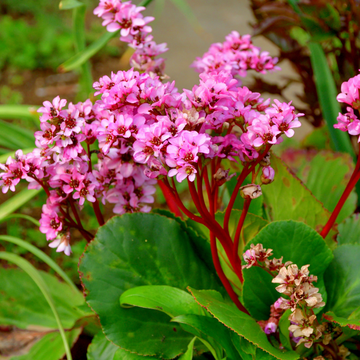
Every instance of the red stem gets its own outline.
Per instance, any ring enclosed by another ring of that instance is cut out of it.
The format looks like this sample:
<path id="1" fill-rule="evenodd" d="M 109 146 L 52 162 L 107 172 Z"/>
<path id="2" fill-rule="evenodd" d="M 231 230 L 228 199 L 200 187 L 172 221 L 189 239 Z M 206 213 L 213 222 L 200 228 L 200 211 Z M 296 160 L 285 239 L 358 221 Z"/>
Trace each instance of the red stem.
<path id="1" fill-rule="evenodd" d="M 248 165 L 245 166 L 242 171 L 238 178 L 238 180 L 233 193 L 231 196 L 230 200 L 225 213 L 224 224 L 224 228 L 227 233 L 229 233 L 228 226 L 229 221 L 231 212 L 240 188 L 242 184 L 245 179 L 255 168 L 261 161 L 269 151 L 272 145 L 268 144 L 265 149 L 263 153 L 259 155 L 259 156 L 252 166 L 249 168 L 247 168 Z"/>
<path id="2" fill-rule="evenodd" d="M 97 198 L 95 198 L 95 202 L 92 203 L 93 208 L 98 222 L 100 226 L 104 225 L 105 223 L 103 216 L 100 209 L 99 203 Z"/>
<path id="3" fill-rule="evenodd" d="M 162 180 L 158 180 L 158 183 L 163 194 L 165 198 L 167 204 L 170 210 L 175 216 L 183 218 L 182 215 L 181 211 L 179 209 L 178 205 L 177 205 L 175 197 L 168 187 L 166 186 Z"/>
<path id="4" fill-rule="evenodd" d="M 244 167 L 241 173 L 238 178 L 237 183 L 234 190 L 232 195 L 231 196 L 230 200 L 225 213 L 224 222 L 224 229 L 229 235 L 229 230 L 228 225 L 229 227 L 229 221 L 232 209 L 234 204 L 240 188 L 243 182 L 247 176 L 250 172 L 249 170 L 248 172 L 246 167 Z"/>
<path id="5" fill-rule="evenodd" d="M 167 178 L 164 178 L 164 184 L 166 185 L 173 195 L 177 203 L 177 204 L 183 213 L 188 217 L 194 221 L 198 222 L 204 225 L 206 225 L 205 224 L 204 220 L 200 217 L 195 215 L 192 213 L 185 207 L 180 198 L 174 183 L 174 181 L 172 178 L 173 183 L 173 187 L 171 187 L 169 183 Z"/>
<path id="6" fill-rule="evenodd" d="M 190 193 L 195 204 L 198 210 L 205 222 L 205 226 L 208 228 L 210 232 L 214 232 L 216 236 L 219 240 L 224 249 L 225 252 L 233 268 L 233 270 L 238 277 L 241 282 L 243 282 L 243 278 L 242 273 L 241 266 L 238 266 L 238 262 L 236 260 L 231 247 L 232 242 L 231 238 L 222 228 L 215 218 L 211 216 L 207 209 L 202 206 L 197 196 L 197 193 L 194 184 L 188 180 L 189 187 Z"/>
<path id="7" fill-rule="evenodd" d="M 222 269 L 218 255 L 217 247 L 216 242 L 216 238 L 213 233 L 214 232 L 210 231 L 210 240 L 212 257 L 215 268 L 219 277 L 227 292 L 239 310 L 247 314 L 249 314 L 248 312 L 239 300 L 237 295 L 233 289 L 229 281 L 225 275 Z"/>
<path id="8" fill-rule="evenodd" d="M 247 214 L 251 201 L 251 199 L 245 199 L 244 204 L 239 221 L 237 227 L 234 239 L 233 250 L 235 254 L 237 254 L 239 245 L 240 234 L 244 223 L 245 218 Z"/>
<path id="9" fill-rule="evenodd" d="M 357 172 L 357 173 L 352 176 L 350 181 L 344 191 L 340 199 L 330 217 L 320 234 L 324 239 L 327 236 L 336 220 L 336 219 L 344 204 L 354 187 L 360 178 L 360 171 Z"/>

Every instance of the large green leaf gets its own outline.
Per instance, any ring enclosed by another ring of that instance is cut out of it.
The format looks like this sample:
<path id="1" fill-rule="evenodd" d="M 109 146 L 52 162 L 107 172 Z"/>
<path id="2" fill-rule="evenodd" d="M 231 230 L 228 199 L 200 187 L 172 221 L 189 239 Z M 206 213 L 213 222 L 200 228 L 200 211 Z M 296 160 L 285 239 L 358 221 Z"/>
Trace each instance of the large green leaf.
<path id="1" fill-rule="evenodd" d="M 0 285 L 0 323 L 12 325 L 25 329 L 34 326 L 56 329 L 57 323 L 49 306 L 35 283 L 31 280 L 27 274 L 18 269 L 6 269 L 0 268 L 0 276 L 1 280 Z M 75 323 L 82 316 L 83 312 L 75 308 L 85 302 L 80 291 L 75 291 L 67 284 L 60 282 L 56 277 L 41 271 L 40 272 L 41 276 L 48 288 L 64 328 L 71 328 Z"/>
<path id="2" fill-rule="evenodd" d="M 241 359 L 234 346 L 231 340 L 231 331 L 225 326 L 215 319 L 210 317 L 194 315 L 182 315 L 173 319 L 172 321 L 187 325 L 195 329 L 200 332 L 200 335 L 203 334 L 212 338 L 221 345 L 224 349 L 226 353 L 226 358 L 233 360 L 237 359 L 239 360 Z"/>
<path id="3" fill-rule="evenodd" d="M 338 225 L 339 234 L 337 240 L 339 245 L 350 244 L 356 244 L 360 245 L 360 221 L 359 216 L 358 214 L 354 214 L 349 218 L 344 221 Z"/>
<path id="4" fill-rule="evenodd" d="M 100 331 L 93 339 L 87 350 L 87 360 L 113 360 L 115 354 L 119 347 L 114 344 L 107 339 L 104 334 Z"/>
<path id="5" fill-rule="evenodd" d="M 63 342 L 60 333 L 56 332 L 51 332 L 42 337 L 40 340 L 33 345 L 28 353 L 20 356 L 12 356 L 9 360 L 58 360 L 63 358 L 65 354 Z M 76 328 L 66 332 L 66 338 L 71 347 L 76 341 L 82 330 L 81 328 Z"/>
<path id="6" fill-rule="evenodd" d="M 337 316 L 346 318 L 359 307 L 360 301 L 360 268 L 359 264 L 360 254 L 360 245 L 350 244 L 340 246 L 333 251 L 334 257 L 325 274 L 324 279 L 328 294 L 328 301 L 325 310 L 334 312 Z"/>
<path id="7" fill-rule="evenodd" d="M 350 155 L 343 153 L 334 153 L 330 151 L 322 151 L 315 156 L 303 169 L 298 175 L 315 197 L 323 203 L 325 208 L 331 212 L 335 209 L 336 204 L 337 204 L 349 181 L 354 168 L 354 164 Z M 354 213 L 357 205 L 357 196 L 355 191 L 353 191 L 348 198 L 339 214 L 336 222 L 338 223 Z"/>
<path id="8" fill-rule="evenodd" d="M 134 306 L 161 311 L 172 317 L 178 316 L 184 314 L 203 314 L 202 309 L 195 301 L 193 297 L 188 293 L 182 290 L 169 286 L 153 285 L 151 286 L 142 286 L 129 289 L 122 294 L 120 298 L 120 305 L 125 308 Z"/>
<path id="9" fill-rule="evenodd" d="M 276 174 L 274 182 L 268 186 L 262 187 L 265 202 L 271 220 L 296 220 L 301 221 L 313 228 L 317 230 L 319 226 L 324 226 L 331 215 L 302 183 L 284 164 L 279 158 L 273 155 L 271 161 L 271 165 L 274 169 Z M 329 235 L 325 239 L 328 245 L 333 249 L 336 245 L 334 238 L 336 232 L 330 231 Z"/>
<path id="10" fill-rule="evenodd" d="M 273 249 L 274 258 L 279 258 L 283 256 L 283 262 L 290 261 L 298 265 L 299 268 L 304 265 L 310 264 L 309 270 L 311 274 L 318 276 L 318 282 L 316 286 L 320 288 L 320 292 L 326 302 L 326 293 L 323 283 L 323 273 L 333 258 L 331 251 L 318 233 L 304 223 L 293 221 L 280 221 L 271 223 L 262 229 L 257 236 L 249 242 L 245 249 L 250 248 L 250 244 L 256 244 L 261 243 L 267 249 Z M 276 284 L 271 283 L 272 277 L 265 270 L 255 267 L 243 270 L 244 280 L 243 295 L 244 305 L 255 318 L 259 320 L 267 320 L 269 317 L 270 307 L 281 295 L 275 290 Z"/>
<path id="11" fill-rule="evenodd" d="M 201 305 L 219 321 L 244 338 L 271 355 L 279 359 L 288 360 L 293 360 L 298 359 L 299 355 L 292 351 L 283 352 L 280 350 L 273 347 L 269 342 L 266 335 L 262 330 L 255 320 L 248 315 L 238 310 L 234 304 L 226 303 L 212 296 L 207 292 L 203 292 L 198 290 L 190 289 L 197 302 Z"/>
<path id="12" fill-rule="evenodd" d="M 157 356 L 165 358 L 172 358 L 186 351 L 188 344 L 193 338 L 184 332 L 179 325 L 169 323 L 170 318 L 161 312 L 138 308 L 125 309 L 120 307 L 119 298 L 124 291 L 137 286 L 148 285 L 169 285 L 184 289 L 189 285 L 204 289 L 222 289 L 215 275 L 211 274 L 206 266 L 197 256 L 186 233 L 176 220 L 171 219 L 155 214 L 126 214 L 120 217 L 114 217 L 105 225 L 100 228 L 95 238 L 88 246 L 81 261 L 80 266 L 81 277 L 87 294 L 87 302 L 98 315 L 107 338 L 124 349 L 143 355 Z"/>
<path id="13" fill-rule="evenodd" d="M 329 321 L 339 325 L 342 327 L 348 327 L 351 329 L 360 331 L 360 318 L 354 319 L 349 319 L 337 316 L 332 312 L 326 312 L 323 316 L 325 319 Z"/>

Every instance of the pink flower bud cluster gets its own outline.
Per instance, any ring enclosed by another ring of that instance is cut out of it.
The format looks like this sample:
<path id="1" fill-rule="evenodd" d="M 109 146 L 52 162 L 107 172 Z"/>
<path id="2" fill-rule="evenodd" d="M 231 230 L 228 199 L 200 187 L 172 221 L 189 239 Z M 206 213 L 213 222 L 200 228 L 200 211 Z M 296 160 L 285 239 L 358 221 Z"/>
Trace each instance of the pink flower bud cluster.
<path id="1" fill-rule="evenodd" d="M 255 245 L 251 244 L 251 248 L 244 253 L 243 257 L 246 263 L 243 267 L 248 269 L 253 266 L 258 266 L 263 268 L 274 275 L 272 282 L 278 284 L 276 290 L 289 298 L 280 297 L 273 305 L 274 309 L 281 312 L 291 308 L 292 312 L 289 317 L 291 324 L 289 328 L 297 342 L 297 346 L 302 343 L 308 348 L 312 346 L 313 342 L 322 336 L 322 332 L 318 325 L 316 317 L 311 309 L 325 306 L 318 288 L 314 287 L 313 282 L 317 282 L 317 277 L 309 274 L 309 265 L 303 265 L 300 270 L 297 265 L 289 261 L 284 264 L 282 262 L 282 257 L 279 259 L 274 258 L 270 260 L 269 258 L 272 254 L 272 249 L 264 249 L 262 244 Z M 270 331 L 270 327 L 274 328 L 275 320 L 269 321 L 262 323 L 264 330 Z M 271 322 L 270 326 L 267 322 Z"/>
<path id="2" fill-rule="evenodd" d="M 341 93 L 337 97 L 338 102 L 344 103 L 349 105 L 351 105 L 347 107 L 347 112 L 344 114 L 339 113 L 339 115 L 337 118 L 338 124 L 334 124 L 334 128 L 340 129 L 342 131 L 347 132 L 351 135 L 358 136 L 358 142 L 360 142 L 360 121 L 358 117 L 354 112 L 355 109 L 357 114 L 360 108 L 360 75 L 358 75 L 341 84 Z"/>
<path id="3" fill-rule="evenodd" d="M 129 46 L 135 49 L 130 61 L 131 66 L 145 72 L 152 72 L 162 76 L 165 66 L 165 59 L 161 58 L 155 59 L 155 58 L 168 50 L 165 43 L 157 44 L 153 41 L 153 37 L 150 33 L 152 32 L 152 28 L 148 24 L 155 19 L 149 16 L 144 17 L 141 13 L 146 7 L 137 6 L 131 3 L 131 1 L 122 2 L 119 0 L 100 0 L 99 6 L 94 9 L 94 14 L 103 19 L 102 25 L 106 27 L 109 32 L 114 32 L 120 29 L 120 40 L 129 44 Z"/>
<path id="4" fill-rule="evenodd" d="M 192 65 L 199 73 L 223 70 L 230 72 L 233 76 L 238 75 L 242 77 L 246 77 L 247 71 L 251 69 L 261 73 L 265 73 L 268 71 L 279 70 L 280 68 L 275 65 L 278 60 L 276 57 L 272 59 L 268 52 L 261 52 L 261 49 L 253 45 L 250 34 L 241 36 L 238 32 L 232 31 L 226 38 L 225 42 L 212 44 L 208 51 L 201 58 L 197 58 Z"/>

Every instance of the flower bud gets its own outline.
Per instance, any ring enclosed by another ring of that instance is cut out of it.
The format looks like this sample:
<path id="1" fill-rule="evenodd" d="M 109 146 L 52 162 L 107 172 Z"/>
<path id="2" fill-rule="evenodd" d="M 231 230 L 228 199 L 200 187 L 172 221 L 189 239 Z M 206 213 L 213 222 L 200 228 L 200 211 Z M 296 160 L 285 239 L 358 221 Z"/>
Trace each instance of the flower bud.
<path id="1" fill-rule="evenodd" d="M 230 180 L 230 179 L 236 175 L 236 173 L 234 173 L 229 176 L 229 173 L 230 169 L 226 170 L 219 168 L 215 174 L 214 173 L 213 178 L 217 181 L 218 185 L 219 186 L 220 186 L 225 183 L 225 182 Z"/>
<path id="2" fill-rule="evenodd" d="M 262 166 L 270 166 L 271 162 L 270 157 L 270 153 L 267 153 L 260 162 L 259 164 Z"/>
<path id="3" fill-rule="evenodd" d="M 262 195 L 262 193 L 260 185 L 252 184 L 247 184 L 249 185 L 242 186 L 240 189 L 240 195 L 245 199 L 253 199 L 257 198 Z"/>
<path id="4" fill-rule="evenodd" d="M 268 184 L 274 181 L 275 172 L 273 168 L 269 166 L 262 168 L 262 174 L 260 178 L 263 184 Z"/>

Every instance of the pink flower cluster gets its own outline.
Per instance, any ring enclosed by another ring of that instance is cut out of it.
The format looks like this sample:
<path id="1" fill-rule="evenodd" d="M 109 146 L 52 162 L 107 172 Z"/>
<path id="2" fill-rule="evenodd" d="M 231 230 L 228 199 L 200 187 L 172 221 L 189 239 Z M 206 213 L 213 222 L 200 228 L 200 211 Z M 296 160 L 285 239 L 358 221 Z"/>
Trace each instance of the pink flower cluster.
<path id="1" fill-rule="evenodd" d="M 212 44 L 208 51 L 201 58 L 197 58 L 192 65 L 199 73 L 208 72 L 215 70 L 225 70 L 229 72 L 233 75 L 238 75 L 242 77 L 246 77 L 247 71 L 251 69 L 261 73 L 265 73 L 269 71 L 281 69 L 275 65 L 279 59 L 270 57 L 269 52 L 261 52 L 260 48 L 253 45 L 250 34 L 241 36 L 238 32 L 232 31 L 226 38 L 225 42 Z"/>
<path id="2" fill-rule="evenodd" d="M 82 226 L 78 211 L 86 201 L 92 204 L 99 223 L 103 223 L 98 201 L 114 203 L 114 213 L 150 212 L 157 179 L 174 176 L 178 182 L 186 180 L 193 182 L 199 170 L 199 162 L 216 158 L 218 164 L 213 175 L 219 186 L 232 177 L 221 166 L 222 158 L 239 163 L 249 163 L 257 159 L 260 153 L 281 142 L 281 135 L 293 136 L 295 128 L 301 126 L 292 104 L 277 101 L 270 107 L 270 100 L 264 101 L 259 95 L 240 85 L 232 69 L 225 66 L 213 71 L 207 70 L 200 75 L 200 84 L 179 94 L 173 82 L 162 82 L 154 67 L 150 66 L 142 69 L 148 72 L 140 73 L 134 70 L 122 71 L 104 76 L 94 83 L 95 96 L 101 95 L 101 99 L 93 103 L 89 100 L 65 107 L 67 102 L 58 96 L 51 102 L 45 101 L 40 109 L 40 130 L 35 133 L 36 150 L 25 155 L 19 150 L 14 159 L 10 158 L 1 166 L 0 183 L 3 192 L 14 191 L 21 178 L 27 180 L 31 189 L 43 187 L 49 197 L 43 208 L 40 229 L 58 250 L 70 254 L 69 229 L 76 228 L 85 236 L 91 236 Z M 138 50 L 148 49 L 152 55 L 146 60 L 148 65 L 162 45 L 153 44 L 148 23 L 154 19 L 140 15 L 144 8 L 114 0 L 101 0 L 94 13 L 104 19 L 104 23 L 111 32 L 121 28 L 121 39 L 128 42 Z M 239 60 L 243 51 L 257 53 L 248 36 L 241 38 L 234 31 L 228 38 L 225 48 L 230 47 Z M 270 156 L 265 156 L 259 164 L 262 168 L 261 184 L 270 183 L 274 178 L 274 171 L 270 165 Z"/>
<path id="3" fill-rule="evenodd" d="M 354 112 L 354 110 L 360 110 L 360 75 L 358 75 L 341 84 L 341 93 L 337 97 L 337 101 L 351 105 L 347 109 L 347 113 L 343 114 L 339 113 L 339 116 L 337 117 L 338 123 L 334 125 L 334 128 L 340 129 L 342 131 L 347 132 L 351 135 L 358 136 L 358 142 L 360 142 L 360 121 L 358 117 Z"/>
<path id="4" fill-rule="evenodd" d="M 122 2 L 119 0 L 100 0 L 99 6 L 94 10 L 94 14 L 103 19 L 102 25 L 106 27 L 109 32 L 114 32 L 120 30 L 120 40 L 129 44 L 129 46 L 135 49 L 130 61 L 131 66 L 142 71 L 149 72 L 153 72 L 159 75 L 163 74 L 165 66 L 165 59 L 161 58 L 155 58 L 168 50 L 165 43 L 159 44 L 155 43 L 151 34 L 152 28 L 148 24 L 155 19 L 149 16 L 145 17 L 140 13 L 146 8 L 134 5 L 130 1 Z"/>

